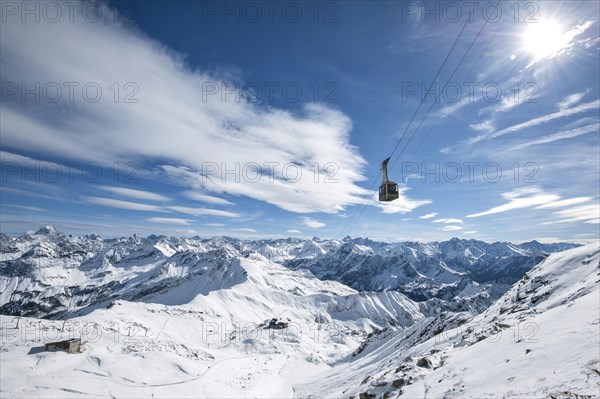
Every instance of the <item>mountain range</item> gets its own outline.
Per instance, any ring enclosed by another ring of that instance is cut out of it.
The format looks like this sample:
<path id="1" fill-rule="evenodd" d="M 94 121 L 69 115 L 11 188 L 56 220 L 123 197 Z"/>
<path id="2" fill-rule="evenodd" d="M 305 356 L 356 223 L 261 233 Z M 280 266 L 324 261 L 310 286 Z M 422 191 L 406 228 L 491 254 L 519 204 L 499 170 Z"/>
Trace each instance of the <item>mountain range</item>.
<path id="1" fill-rule="evenodd" d="M 292 238 L 248 241 L 228 237 L 178 238 L 154 235 L 104 239 L 96 235 L 68 236 L 48 226 L 16 237 L 0 236 L 0 321 L 2 381 L 0 392 L 3 397 L 71 397 L 94 396 L 127 397 L 286 397 L 309 398 L 519 397 L 592 398 L 600 387 L 600 308 L 600 244 L 488 243 L 472 240 L 420 243 L 382 243 L 363 238 L 337 240 Z M 44 342 L 81 337 L 85 351 L 76 355 L 41 351 Z"/>

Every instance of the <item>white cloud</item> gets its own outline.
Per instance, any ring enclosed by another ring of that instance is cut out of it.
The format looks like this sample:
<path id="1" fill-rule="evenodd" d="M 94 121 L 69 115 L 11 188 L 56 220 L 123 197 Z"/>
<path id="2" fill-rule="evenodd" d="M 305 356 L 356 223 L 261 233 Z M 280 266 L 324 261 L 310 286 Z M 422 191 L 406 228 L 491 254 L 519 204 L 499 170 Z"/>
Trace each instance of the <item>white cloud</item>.
<path id="1" fill-rule="evenodd" d="M 99 197 L 84 197 L 84 200 L 89 203 L 97 205 L 115 208 L 122 209 L 140 211 L 167 212 L 167 211 L 160 207 L 155 205 L 137 203 L 126 201 L 107 198 Z"/>
<path id="2" fill-rule="evenodd" d="M 184 225 L 188 225 L 189 224 L 189 220 L 180 218 L 174 218 L 154 217 L 150 217 L 152 218 L 147 218 L 146 220 L 153 223 L 166 224 Z"/>
<path id="3" fill-rule="evenodd" d="M 104 186 L 99 186 L 100 189 L 114 193 L 119 195 L 137 199 L 153 201 L 161 201 L 165 202 L 171 200 L 171 198 L 158 194 L 140 190 L 120 187 Z"/>
<path id="4" fill-rule="evenodd" d="M 326 224 L 313 219 L 308 217 L 304 217 L 303 220 L 304 218 L 303 224 L 308 227 L 311 228 L 321 228 L 326 226 Z"/>
<path id="5" fill-rule="evenodd" d="M 114 208 L 139 211 L 164 212 L 168 213 L 173 212 L 181 213 L 196 216 L 218 216 L 236 218 L 240 216 L 238 213 L 214 209 L 202 208 L 197 208 L 181 206 L 171 206 L 163 207 L 155 205 L 138 203 L 101 197 L 84 197 L 85 201 L 92 204 Z"/>
<path id="6" fill-rule="evenodd" d="M 3 162 L 24 165 L 37 166 L 41 170 L 48 170 L 49 175 L 54 172 L 58 166 L 57 164 L 21 155 L 5 151 L 0 151 L 0 160 Z M 10 172 L 6 170 L 6 177 L 11 176 Z M 3 108 L 4 111 L 4 105 Z"/>
<path id="7" fill-rule="evenodd" d="M 519 189 L 502 194 L 502 197 L 509 201 L 504 204 L 479 213 L 467 215 L 468 218 L 477 217 L 504 212 L 516 209 L 525 208 L 549 203 L 557 201 L 560 199 L 560 195 L 551 194 L 547 194 L 536 188 L 527 188 L 523 189 Z"/>
<path id="8" fill-rule="evenodd" d="M 204 225 L 214 227 L 222 227 L 226 226 L 225 224 L 221 223 L 207 223 Z"/>
<path id="9" fill-rule="evenodd" d="M 495 129 L 493 125 L 491 120 L 485 120 L 485 121 L 478 123 L 469 125 L 472 129 L 476 131 L 480 131 L 488 133 L 493 132 Z"/>
<path id="10" fill-rule="evenodd" d="M 204 216 L 208 215 L 213 216 L 221 216 L 225 217 L 236 218 L 240 216 L 238 213 L 213 209 L 203 208 L 197 208 L 181 206 L 170 206 L 166 209 L 177 212 L 191 215 L 196 216 Z"/>
<path id="11" fill-rule="evenodd" d="M 564 110 L 570 108 L 574 105 L 580 102 L 583 98 L 589 91 L 590 90 L 588 90 L 581 92 L 572 94 L 563 98 L 564 99 L 557 104 L 557 105 L 560 110 Z"/>
<path id="12" fill-rule="evenodd" d="M 190 178 L 183 183 L 203 194 L 226 194 L 249 197 L 294 212 L 338 212 L 346 206 L 359 203 L 365 190 L 356 184 L 365 180 L 362 171 L 366 163 L 349 140 L 352 122 L 343 112 L 325 105 L 310 103 L 295 111 L 275 108 L 228 96 L 226 102 L 221 99 L 225 85 L 243 85 L 217 73 L 205 73 L 186 65 L 181 56 L 124 24 L 114 23 L 114 14 L 101 3 L 104 20 L 99 23 L 63 18 L 54 24 L 36 23 L 31 19 L 25 23 L 13 18 L 3 24 L 0 39 L 3 82 L 26 82 L 77 82 L 75 101 L 69 102 L 67 87 L 58 103 L 8 101 L 3 106 L 0 124 L 3 144 L 18 151 L 49 154 L 55 158 L 78 162 L 96 162 L 106 167 L 119 160 L 126 159 L 142 164 L 158 158 L 170 166 L 167 177 L 178 183 L 179 172 L 187 172 Z M 82 87 L 92 81 L 102 89 L 102 96 L 98 102 L 86 102 L 81 95 Z M 276 163 L 274 180 L 265 175 L 258 181 L 253 181 L 255 170 L 247 166 L 260 165 L 262 174 L 266 172 L 265 163 Z M 313 165 L 318 162 L 323 168 L 328 162 L 335 167 L 320 171 L 320 183 L 315 183 Z M 115 103 L 112 87 L 119 82 L 121 98 Z M 209 173 L 202 167 L 208 164 L 218 165 L 218 170 Z M 339 183 L 323 184 L 325 175 L 334 179 Z M 125 95 L 131 95 L 137 103 L 125 103 Z M 236 169 L 238 180 L 226 171 Z M 82 5 L 78 3 L 74 12 L 79 13 Z M 216 89 L 213 95 L 207 95 L 209 89 Z M 298 181 L 289 181 L 298 174 Z"/>
<path id="13" fill-rule="evenodd" d="M 582 204 L 593 199 L 590 197 L 578 197 L 566 199 L 561 199 L 560 195 L 545 193 L 538 188 L 527 188 L 501 194 L 508 202 L 504 204 L 476 214 L 467 215 L 467 217 L 478 217 L 507 211 L 517 209 L 532 207 L 535 209 L 548 209 L 569 207 L 573 205 Z M 557 220 L 540 223 L 544 225 L 572 222 L 597 223 L 594 221 L 600 218 L 600 204 L 592 204 L 590 205 L 582 205 L 554 212 L 552 213 L 557 216 Z"/>
<path id="14" fill-rule="evenodd" d="M 568 123 L 563 126 L 563 128 L 568 130 L 573 128 L 591 124 L 596 124 L 600 123 L 600 118 L 597 117 L 587 116 L 578 119 L 572 122 Z"/>
<path id="15" fill-rule="evenodd" d="M 590 201 L 593 198 L 589 197 L 578 197 L 574 198 L 556 201 L 544 204 L 537 207 L 534 209 L 540 209 L 555 208 L 568 206 L 577 204 Z"/>
<path id="16" fill-rule="evenodd" d="M 462 224 L 463 222 L 463 220 L 459 219 L 447 218 L 449 219 L 438 219 L 432 222 L 435 223 L 446 223 L 444 224 L 457 223 Z"/>
<path id="17" fill-rule="evenodd" d="M 544 225 L 581 221 L 585 223 L 596 224 L 598 219 L 600 218 L 600 204 L 595 204 L 591 205 L 584 205 L 555 212 L 554 213 L 559 219 L 554 221 L 544 222 Z"/>
<path id="18" fill-rule="evenodd" d="M 233 203 L 225 199 L 196 192 L 192 191 L 188 191 L 183 193 L 184 196 L 190 199 L 201 202 L 213 204 L 218 205 L 233 205 Z"/>
<path id="19" fill-rule="evenodd" d="M 248 232 L 254 233 L 258 232 L 254 229 L 250 228 L 235 228 L 230 230 L 235 231 Z"/>
<path id="20" fill-rule="evenodd" d="M 14 193 L 16 194 L 28 196 L 48 199 L 53 200 L 63 200 L 64 198 L 52 196 L 51 195 L 41 194 L 39 192 L 32 190 L 31 191 L 10 187 L 0 186 L 0 192 L 5 192 Z M 29 183 L 23 187 L 27 187 L 31 184 Z"/>
<path id="21" fill-rule="evenodd" d="M 292 234 L 299 234 L 302 232 L 299 230 L 291 229 L 293 230 L 288 230 L 285 232 Z"/>
<path id="22" fill-rule="evenodd" d="M 441 228 L 440 229 L 440 230 L 445 231 L 456 231 L 461 230 L 464 228 L 460 226 L 445 226 Z"/>
<path id="23" fill-rule="evenodd" d="M 389 202 L 382 202 L 378 201 L 378 193 L 374 194 L 371 204 L 378 207 L 382 209 L 382 213 L 386 214 L 405 213 L 410 212 L 419 207 L 425 205 L 433 203 L 431 200 L 418 200 L 410 199 L 405 193 L 409 188 L 403 185 L 399 185 L 398 189 L 399 193 L 399 198 L 393 201 Z"/>
<path id="24" fill-rule="evenodd" d="M 548 143 L 564 139 L 571 138 L 590 133 L 594 133 L 600 131 L 600 123 L 597 123 L 563 131 L 519 144 L 513 147 L 513 150 L 519 149 L 534 145 Z"/>
<path id="25" fill-rule="evenodd" d="M 2 207 L 11 207 L 29 211 L 40 212 L 46 212 L 46 209 L 44 209 L 37 207 L 21 205 L 13 204 L 1 204 Z"/>
<path id="26" fill-rule="evenodd" d="M 519 92 L 515 93 L 513 94 L 515 95 L 504 97 L 502 100 L 499 105 L 494 108 L 494 112 L 505 112 L 510 110 L 514 108 L 514 107 L 522 104 L 526 102 L 522 101 L 519 101 Z"/>
<path id="27" fill-rule="evenodd" d="M 420 218 L 418 219 L 428 219 L 433 218 L 439 214 L 436 212 L 432 213 L 426 214 L 418 217 Z"/>
<path id="28" fill-rule="evenodd" d="M 482 97 L 473 98 L 470 96 L 463 96 L 462 99 L 454 103 L 448 105 L 444 105 L 436 114 L 443 118 L 454 114 L 466 106 L 480 100 Z"/>
<path id="29" fill-rule="evenodd" d="M 578 105 L 577 107 L 563 110 L 557 112 L 532 119 L 528 121 L 517 124 L 498 131 L 487 133 L 467 140 L 467 144 L 474 144 L 478 142 L 503 136 L 507 134 L 513 133 L 532 127 L 557 119 L 566 117 L 580 113 L 596 109 L 600 106 L 600 100 L 595 100 L 595 101 Z"/>
<path id="30" fill-rule="evenodd" d="M 477 233 L 477 231 L 475 230 L 469 230 L 471 231 L 466 231 L 462 234 L 468 235 L 472 235 Z"/>

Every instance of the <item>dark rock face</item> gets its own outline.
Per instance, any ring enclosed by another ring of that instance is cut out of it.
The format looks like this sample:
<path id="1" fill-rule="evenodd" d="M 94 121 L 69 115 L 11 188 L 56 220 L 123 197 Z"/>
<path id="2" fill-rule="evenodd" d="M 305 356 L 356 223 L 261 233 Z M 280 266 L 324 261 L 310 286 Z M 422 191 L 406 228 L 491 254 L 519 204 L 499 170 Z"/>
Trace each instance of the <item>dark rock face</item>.
<path id="1" fill-rule="evenodd" d="M 405 383 L 405 380 L 403 378 L 399 378 L 392 381 L 392 385 L 394 388 L 398 388 L 402 387 Z"/>
<path id="2" fill-rule="evenodd" d="M 429 368 L 428 369 L 432 368 L 432 364 L 430 360 L 428 358 L 424 357 L 417 359 L 416 365 L 419 367 L 425 368 Z"/>
<path id="3" fill-rule="evenodd" d="M 288 322 L 280 321 L 279 322 L 277 318 L 272 319 L 260 325 L 265 329 L 275 329 L 277 330 L 287 328 L 289 323 Z"/>

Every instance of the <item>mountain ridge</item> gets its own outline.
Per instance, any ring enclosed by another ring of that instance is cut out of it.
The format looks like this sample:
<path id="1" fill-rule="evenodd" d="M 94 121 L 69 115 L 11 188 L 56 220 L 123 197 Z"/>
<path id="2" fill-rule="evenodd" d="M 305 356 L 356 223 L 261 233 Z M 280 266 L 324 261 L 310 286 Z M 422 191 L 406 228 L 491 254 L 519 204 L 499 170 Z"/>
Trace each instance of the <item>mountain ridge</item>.
<path id="1" fill-rule="evenodd" d="M 176 286 L 187 278 L 192 278 L 203 267 L 216 267 L 214 261 L 222 265 L 237 258 L 278 263 L 293 270 L 307 270 L 319 279 L 338 281 L 356 290 L 369 292 L 398 291 L 419 303 L 437 298 L 439 306 L 473 312 L 482 311 L 531 267 L 530 255 L 538 256 L 539 260 L 553 252 L 575 246 L 569 243 L 516 245 L 509 243 L 488 244 L 480 241 L 454 239 L 439 243 L 384 243 L 362 238 L 340 240 L 287 238 L 283 239 L 244 240 L 229 237 L 181 238 L 158 235 L 121 237 L 104 239 L 94 234 L 82 236 L 65 235 L 48 224 L 33 232 L 27 232 L 18 237 L 0 236 L 0 313 L 6 314 L 51 317 L 92 305 L 98 306 L 116 299 L 139 299 L 150 293 Z M 185 266 L 193 257 L 198 261 Z"/>

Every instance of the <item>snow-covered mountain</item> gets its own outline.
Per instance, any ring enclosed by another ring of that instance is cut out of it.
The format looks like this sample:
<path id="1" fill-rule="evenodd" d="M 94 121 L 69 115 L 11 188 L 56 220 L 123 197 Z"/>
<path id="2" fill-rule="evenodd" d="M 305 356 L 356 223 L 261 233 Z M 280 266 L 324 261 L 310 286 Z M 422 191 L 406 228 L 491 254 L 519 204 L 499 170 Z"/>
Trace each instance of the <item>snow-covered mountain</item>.
<path id="1" fill-rule="evenodd" d="M 465 305 L 465 310 L 473 307 L 480 310 L 486 307 L 535 264 L 540 262 L 550 253 L 574 247 L 573 244 L 556 244 L 548 245 L 532 242 L 519 245 L 498 242 L 490 244 L 474 240 L 462 240 L 456 238 L 445 242 L 419 243 L 379 243 L 364 239 L 346 239 L 337 247 L 317 257 L 291 259 L 285 263 L 292 268 L 307 268 L 321 279 L 334 279 L 362 291 L 396 290 L 402 292 L 414 300 L 419 301 L 435 298 L 446 300 L 471 297 L 470 303 Z"/>
<path id="2" fill-rule="evenodd" d="M 421 319 L 412 327 L 402 330 L 390 328 L 368 338 L 350 361 L 295 389 L 300 396 L 315 397 L 418 397 L 445 398 L 462 397 L 475 398 L 508 397 L 531 398 L 597 398 L 600 390 L 600 245 L 597 243 L 551 255 L 522 278 L 494 304 L 478 316 L 471 318 L 461 313 L 444 313 L 435 317 Z"/>
<path id="3" fill-rule="evenodd" d="M 72 284 L 69 295 L 61 294 L 64 301 L 97 300 L 91 307 L 81 306 L 77 303 L 62 314 L 64 320 L 45 320 L 7 316 L 0 317 L 2 348 L 2 396 L 51 397 L 62 396 L 79 397 L 88 395 L 113 396 L 239 397 L 292 396 L 294 383 L 305 375 L 322 372 L 354 350 L 370 333 L 389 327 L 406 328 L 424 317 L 421 305 L 394 291 L 361 293 L 336 281 L 322 281 L 306 270 L 293 270 L 270 260 L 255 251 L 241 256 L 245 243 L 223 238 L 204 240 L 174 240 L 156 237 L 110 240 L 97 247 L 97 237 L 66 237 L 42 232 L 22 238 L 23 254 L 12 260 L 37 258 L 26 278 L 16 281 L 19 264 L 4 261 L 14 266 L 7 287 L 25 285 L 22 294 L 12 290 L 14 296 L 27 294 L 29 287 L 39 287 L 41 292 L 27 297 L 31 303 L 51 303 L 37 299 L 60 295 L 63 288 L 49 284 L 58 277 Z M 27 353 L 42 342 L 72 336 L 83 337 L 86 350 L 83 354 L 62 358 L 63 353 Z M 97 255 L 63 250 L 64 261 L 56 264 L 58 251 L 71 241 L 96 249 Z M 38 281 L 47 278 L 44 286 Z M 133 269 L 128 275 L 123 269 Z"/>
<path id="4" fill-rule="evenodd" d="M 594 244 L 552 254 L 535 265 L 483 312 L 451 305 L 461 298 L 415 301 L 397 290 L 359 291 L 332 279 L 325 280 L 289 261 L 303 260 L 317 271 L 318 260 L 351 248 L 386 259 L 412 256 L 418 270 L 425 270 L 427 259 L 444 259 L 445 267 L 470 276 L 472 268 L 459 269 L 458 259 L 473 259 L 463 249 L 470 242 L 454 240 L 448 243 L 416 244 L 372 243 L 366 240 L 290 240 L 242 241 L 224 237 L 208 239 L 181 239 L 153 236 L 103 240 L 96 236 L 69 237 L 47 228 L 15 238 L 2 237 L 3 314 L 0 318 L 2 343 L 0 396 L 5 397 L 296 397 L 300 398 L 343 397 L 365 398 L 376 397 L 547 397 L 574 398 L 597 394 L 600 385 L 599 260 L 600 245 Z M 75 355 L 39 351 L 41 343 L 72 337 L 82 337 L 85 351 Z M 490 258 L 514 257 L 510 244 L 475 243 L 481 249 L 490 244 Z M 55 315 L 49 319 L 5 315 L 10 311 Z M 442 272 L 422 281 L 442 281 Z"/>
<path id="5" fill-rule="evenodd" d="M 420 243 L 383 243 L 361 238 L 338 240 L 304 239 L 287 239 L 246 241 L 227 237 L 201 238 L 178 238 L 152 235 L 147 237 L 135 235 L 126 238 L 104 239 L 96 235 L 66 236 L 48 224 L 36 232 L 28 232 L 19 237 L 0 236 L 0 314 L 51 317 L 66 316 L 90 306 L 103 306 L 116 299 L 141 300 L 154 293 L 172 290 L 191 281 L 198 281 L 197 292 L 206 294 L 214 290 L 227 288 L 244 281 L 244 273 L 231 274 L 232 270 L 240 259 L 259 262 L 266 261 L 283 265 L 293 270 L 307 270 L 319 279 L 338 281 L 358 291 L 397 291 L 418 302 L 430 301 L 423 311 L 427 314 L 440 309 L 476 313 L 486 308 L 537 262 L 553 252 L 571 248 L 574 244 L 542 244 L 534 242 L 519 245 L 454 239 L 446 242 Z"/>

